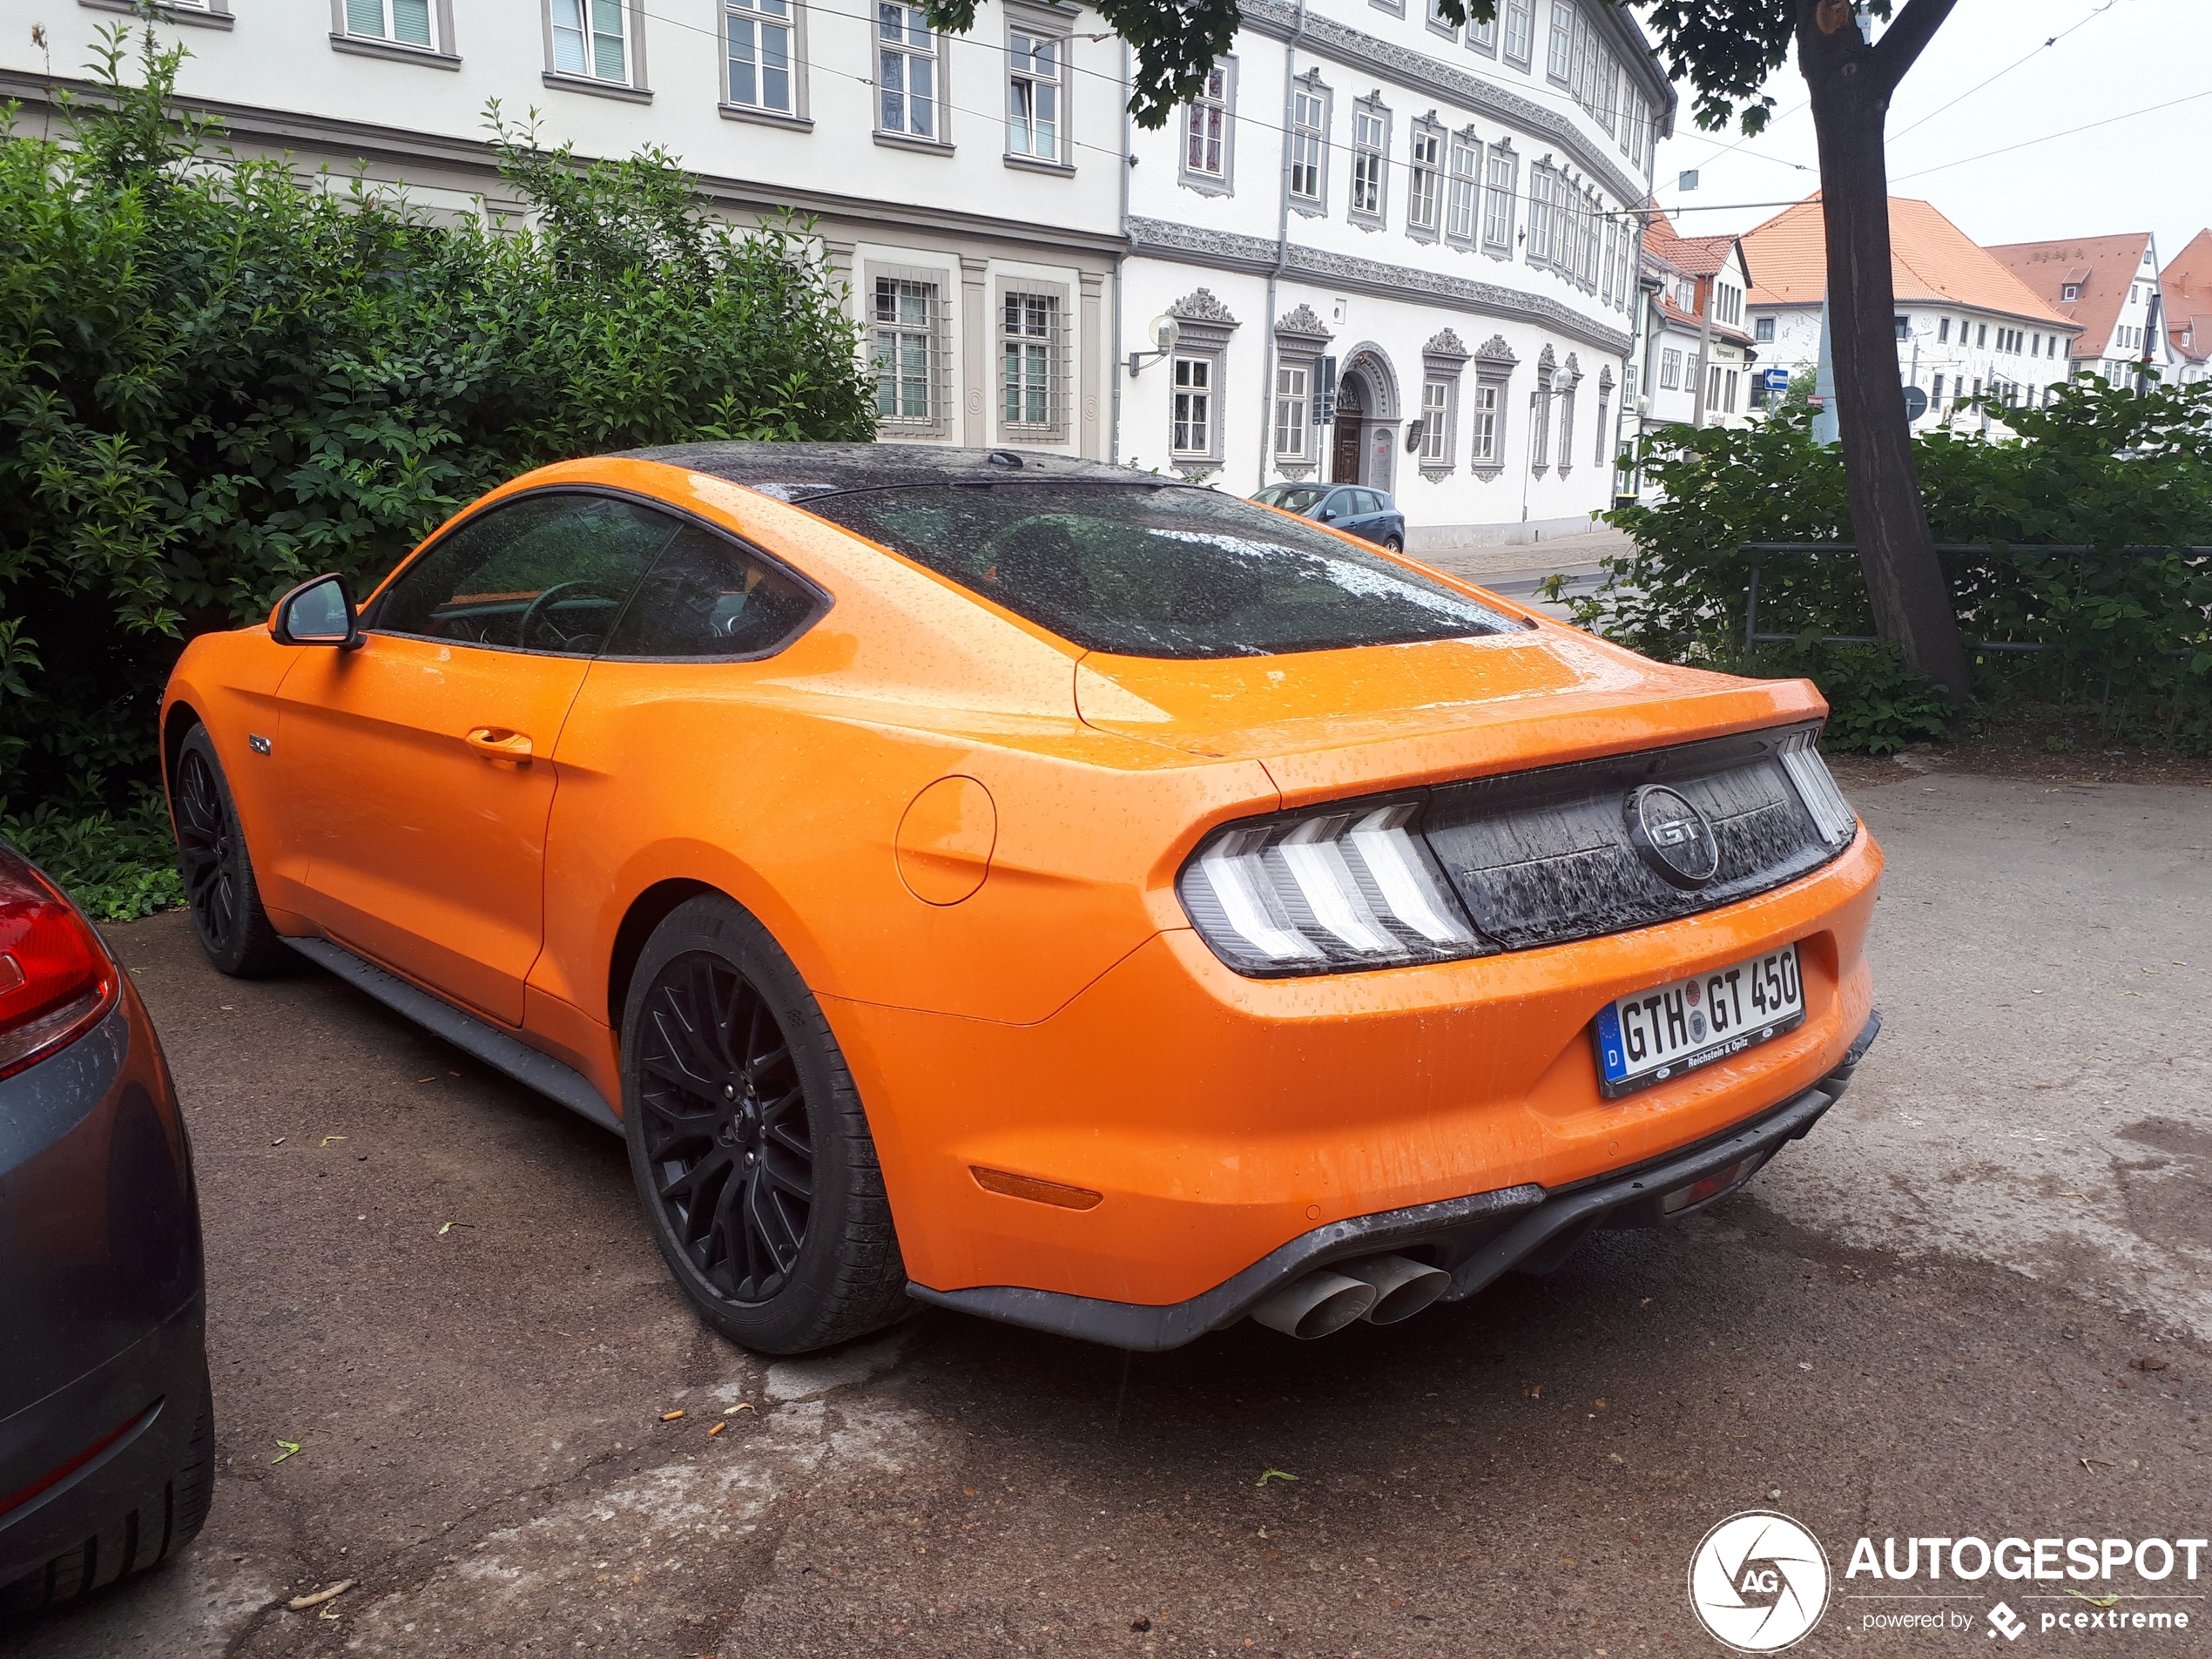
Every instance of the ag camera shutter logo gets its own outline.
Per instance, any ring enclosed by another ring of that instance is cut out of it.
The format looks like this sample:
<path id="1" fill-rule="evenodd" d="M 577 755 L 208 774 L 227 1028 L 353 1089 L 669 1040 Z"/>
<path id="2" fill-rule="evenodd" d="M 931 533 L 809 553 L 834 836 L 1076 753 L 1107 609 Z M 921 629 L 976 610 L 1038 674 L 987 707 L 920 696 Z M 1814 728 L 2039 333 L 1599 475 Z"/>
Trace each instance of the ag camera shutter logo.
<path id="1" fill-rule="evenodd" d="M 1753 1511 L 1733 1515 L 1713 1527 L 1696 1548 L 1689 1573 L 1689 1600 L 1700 1622 L 1716 1640 L 1743 1653 L 1772 1653 L 1790 1647 L 1808 1635 L 1820 1621 L 1829 1600 L 1831 1576 L 1825 1553 L 1810 1531 L 1789 1517 L 1770 1512 Z"/>

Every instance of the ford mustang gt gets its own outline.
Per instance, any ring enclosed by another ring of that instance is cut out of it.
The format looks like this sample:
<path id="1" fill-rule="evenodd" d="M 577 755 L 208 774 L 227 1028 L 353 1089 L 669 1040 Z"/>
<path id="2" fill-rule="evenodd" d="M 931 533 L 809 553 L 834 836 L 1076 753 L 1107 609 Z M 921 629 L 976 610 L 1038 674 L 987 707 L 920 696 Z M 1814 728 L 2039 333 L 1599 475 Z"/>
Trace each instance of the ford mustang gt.
<path id="1" fill-rule="evenodd" d="M 914 1299 L 1136 1350 L 1170 1347 L 1246 1317 L 1305 1338 L 1470 1296 L 1508 1269 L 1545 1271 L 1594 1227 L 1657 1225 L 1732 1191 L 1836 1101 L 1876 1030 L 1864 943 L 1882 861 L 1817 753 L 1824 706 L 1813 689 L 1658 664 L 1307 519 L 1153 475 L 1046 455 L 903 446 L 719 443 L 577 460 L 521 476 L 455 515 L 360 604 L 335 575 L 293 589 L 264 624 L 195 639 L 177 666 L 161 714 L 166 776 L 198 937 L 222 971 L 253 975 L 303 954 L 625 1138 L 647 1225 L 691 1302 L 735 1341 L 773 1353 L 815 1349 L 890 1321 Z"/>

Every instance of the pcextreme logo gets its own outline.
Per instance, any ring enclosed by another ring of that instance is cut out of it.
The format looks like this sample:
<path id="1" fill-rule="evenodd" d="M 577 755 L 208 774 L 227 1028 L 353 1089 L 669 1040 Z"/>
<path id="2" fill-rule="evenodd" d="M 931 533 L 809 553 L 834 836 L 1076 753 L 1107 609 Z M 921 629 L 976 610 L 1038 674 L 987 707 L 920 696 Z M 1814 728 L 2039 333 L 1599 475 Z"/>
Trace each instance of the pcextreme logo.
<path id="1" fill-rule="evenodd" d="M 1731 1516 L 1710 1530 L 1693 1555 L 1689 1578 L 1689 1599 L 1702 1624 L 1716 1640 L 1743 1653 L 1771 1653 L 1791 1647 L 1811 1631 L 1827 1608 L 1831 1573 L 1825 1554 L 1810 1530 L 1791 1518 L 1772 1512 L 1751 1511 Z"/>

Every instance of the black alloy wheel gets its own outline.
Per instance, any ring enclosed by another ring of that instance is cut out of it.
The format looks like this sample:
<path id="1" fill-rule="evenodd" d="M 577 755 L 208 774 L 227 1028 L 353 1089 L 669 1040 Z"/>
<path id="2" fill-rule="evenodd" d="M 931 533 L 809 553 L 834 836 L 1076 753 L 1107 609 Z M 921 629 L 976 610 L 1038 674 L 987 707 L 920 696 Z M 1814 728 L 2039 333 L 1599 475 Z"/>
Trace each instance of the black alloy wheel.
<path id="1" fill-rule="evenodd" d="M 203 941 L 217 951 L 232 942 L 238 927 L 238 900 L 232 873 L 230 823 L 219 782 L 206 757 L 192 748 L 180 757 L 176 804 L 180 864 L 189 906 Z"/>
<path id="2" fill-rule="evenodd" d="M 185 737 L 172 764 L 171 803 L 179 844 L 179 863 L 196 935 L 212 963 L 222 973 L 240 977 L 262 977 L 290 964 L 290 954 L 264 912 L 235 806 L 213 744 L 204 726 L 197 726 Z"/>
<path id="3" fill-rule="evenodd" d="M 705 1320 L 737 1344 L 770 1354 L 805 1353 L 857 1337 L 899 1319 L 914 1306 L 867 1115 L 829 1022 L 793 964 L 757 919 L 720 893 L 704 892 L 678 904 L 648 938 L 627 981 L 622 1028 L 623 1116 L 634 1181 L 654 1240 L 685 1295 Z"/>
<path id="4" fill-rule="evenodd" d="M 728 961 L 714 954 L 691 952 L 671 961 L 657 975 L 647 1001 L 639 1057 L 644 1076 L 639 1099 L 645 1154 L 668 1230 L 703 1278 L 721 1296 L 739 1303 L 763 1303 L 786 1286 L 801 1253 L 813 1204 L 814 1161 L 804 1088 L 780 1025 L 757 988 Z"/>

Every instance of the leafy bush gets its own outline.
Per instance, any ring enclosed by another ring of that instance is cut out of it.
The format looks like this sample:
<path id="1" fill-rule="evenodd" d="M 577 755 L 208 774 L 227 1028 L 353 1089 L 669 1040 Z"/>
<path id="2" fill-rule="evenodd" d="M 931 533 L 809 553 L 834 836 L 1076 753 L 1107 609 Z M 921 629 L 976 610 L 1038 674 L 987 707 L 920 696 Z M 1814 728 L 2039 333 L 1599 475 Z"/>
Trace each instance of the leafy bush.
<path id="1" fill-rule="evenodd" d="M 185 637 L 263 617 L 275 595 L 309 575 L 334 569 L 367 586 L 461 503 L 519 471 L 567 455 L 703 437 L 867 439 L 874 422 L 855 324 L 806 223 L 786 219 L 742 233 L 705 214 L 686 175 L 664 151 L 585 165 L 488 111 L 508 186 L 531 205 L 527 226 L 440 222 L 361 179 L 302 178 L 288 164 L 212 150 L 211 125 L 175 117 L 170 100 L 182 51 L 139 37 L 104 34 L 96 101 L 65 104 L 66 138 L 0 136 L 0 792 L 91 824 L 127 801 L 151 773 L 158 691 Z"/>
<path id="2" fill-rule="evenodd" d="M 2212 556 L 2181 550 L 2212 543 L 2212 385 L 2118 388 L 2094 377 L 2058 388 L 2049 406 L 2001 411 L 2016 436 L 1932 432 L 1918 439 L 1919 469 L 1936 540 L 1990 548 L 1944 560 L 1984 700 L 2097 706 L 2111 730 L 2200 747 L 2212 745 Z M 1762 424 L 1744 428 L 1667 428 L 1645 440 L 1640 460 L 1661 499 L 1608 515 L 1636 544 L 1629 554 L 1608 561 L 1605 583 L 1578 604 L 1578 620 L 1650 654 L 1730 671 L 1812 677 L 1832 704 L 1831 743 L 1896 747 L 1940 729 L 1931 690 L 1891 655 L 1820 645 L 1821 638 L 1875 631 L 1859 565 L 1851 555 L 1744 554 L 1743 543 L 1851 540 L 1841 453 L 1812 442 L 1809 410 L 1785 407 Z M 1758 567 L 1758 632 L 1792 636 L 1789 644 L 1746 642 L 1746 599 L 1754 564 Z M 2041 544 L 2089 546 L 2094 556 L 2038 557 L 2011 549 Z M 2048 644 L 2037 654 L 1977 650 L 1986 642 Z"/>
<path id="3" fill-rule="evenodd" d="M 43 868 L 97 921 L 125 921 L 182 905 L 185 896 L 165 807 L 158 790 L 141 785 L 120 818 L 104 811 L 72 815 L 46 803 L 23 815 L 11 814 L 0 800 L 0 836 Z"/>

